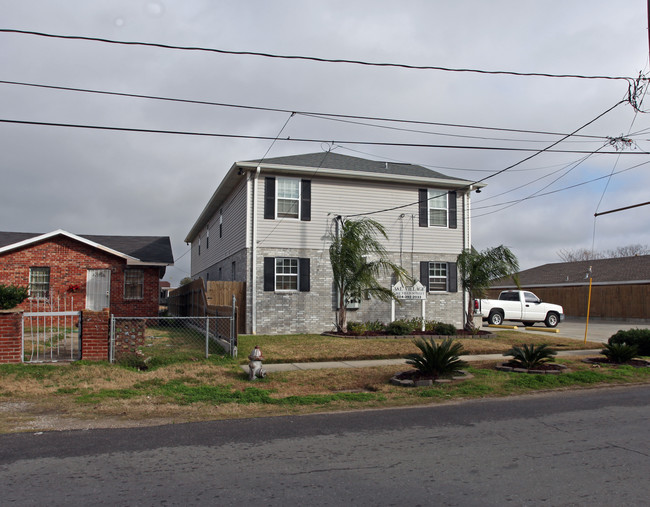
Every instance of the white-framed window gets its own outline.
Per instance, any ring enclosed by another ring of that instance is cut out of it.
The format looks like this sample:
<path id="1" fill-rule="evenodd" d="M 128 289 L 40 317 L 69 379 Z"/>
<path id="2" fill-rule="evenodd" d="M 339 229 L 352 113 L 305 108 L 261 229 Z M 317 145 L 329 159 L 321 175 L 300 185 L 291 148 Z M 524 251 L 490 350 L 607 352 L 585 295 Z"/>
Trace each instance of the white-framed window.
<path id="1" fill-rule="evenodd" d="M 143 299 L 144 295 L 144 271 L 141 269 L 126 269 L 124 272 L 124 299 L 131 300 Z"/>
<path id="2" fill-rule="evenodd" d="M 275 258 L 275 291 L 298 291 L 299 269 L 299 258 Z"/>
<path id="3" fill-rule="evenodd" d="M 300 210 L 300 180 L 291 178 L 278 178 L 276 185 L 276 204 L 277 208 L 276 215 L 279 218 L 293 218 L 298 219 Z"/>
<path id="4" fill-rule="evenodd" d="M 50 285 L 50 267 L 30 267 L 29 280 L 29 296 L 33 298 L 45 298 L 49 297 Z"/>
<path id="5" fill-rule="evenodd" d="M 447 291 L 447 262 L 429 262 L 429 292 L 440 291 Z"/>
<path id="6" fill-rule="evenodd" d="M 448 192 L 446 191 L 435 189 L 428 189 L 428 212 L 429 226 L 440 227 L 448 227 Z"/>

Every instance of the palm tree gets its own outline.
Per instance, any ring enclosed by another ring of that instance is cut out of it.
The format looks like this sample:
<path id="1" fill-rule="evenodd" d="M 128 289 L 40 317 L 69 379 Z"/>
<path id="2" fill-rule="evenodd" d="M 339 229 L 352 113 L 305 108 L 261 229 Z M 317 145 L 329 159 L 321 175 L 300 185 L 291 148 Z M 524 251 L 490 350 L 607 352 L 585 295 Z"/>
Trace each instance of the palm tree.
<path id="1" fill-rule="evenodd" d="M 458 256 L 457 263 L 460 274 L 460 282 L 464 289 L 469 294 L 466 323 L 466 329 L 470 330 L 474 329 L 473 316 L 474 298 L 484 298 L 492 280 L 511 276 L 515 282 L 519 286 L 516 274 L 519 269 L 518 260 L 509 248 L 501 245 L 500 246 L 487 249 L 479 252 L 473 248 L 465 250 Z"/>
<path id="2" fill-rule="evenodd" d="M 387 253 L 377 236 L 387 239 L 387 235 L 383 226 L 374 220 L 366 218 L 355 220 L 347 220 L 337 216 L 335 223 L 337 230 L 330 246 L 329 252 L 338 304 L 337 329 L 342 332 L 347 332 L 347 323 L 346 298 L 359 298 L 363 294 L 369 294 L 383 301 L 395 298 L 390 288 L 381 286 L 377 279 L 382 273 L 392 272 L 398 280 L 406 281 L 408 278 L 405 270 L 387 259 Z"/>

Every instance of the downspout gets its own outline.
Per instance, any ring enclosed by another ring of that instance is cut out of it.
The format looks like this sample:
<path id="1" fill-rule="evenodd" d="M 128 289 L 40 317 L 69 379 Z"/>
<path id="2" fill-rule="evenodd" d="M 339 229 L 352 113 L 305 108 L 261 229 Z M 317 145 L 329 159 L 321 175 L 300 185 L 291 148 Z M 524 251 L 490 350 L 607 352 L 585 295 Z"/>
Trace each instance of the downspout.
<path id="1" fill-rule="evenodd" d="M 463 251 L 471 247 L 471 193 L 474 189 L 474 185 L 470 185 L 468 192 L 464 196 L 465 230 L 463 237 Z M 463 286 L 463 315 L 465 315 L 465 311 L 468 307 L 468 293 Z M 469 314 L 465 317 L 469 320 Z"/>
<path id="2" fill-rule="evenodd" d="M 252 334 L 256 334 L 257 306 L 256 298 L 257 282 L 257 226 L 258 204 L 258 180 L 261 169 L 258 164 L 253 179 L 253 190 L 252 194 L 253 204 L 253 209 L 251 223 L 252 227 L 251 234 L 251 291 L 251 315 L 252 321 L 251 330 Z"/>

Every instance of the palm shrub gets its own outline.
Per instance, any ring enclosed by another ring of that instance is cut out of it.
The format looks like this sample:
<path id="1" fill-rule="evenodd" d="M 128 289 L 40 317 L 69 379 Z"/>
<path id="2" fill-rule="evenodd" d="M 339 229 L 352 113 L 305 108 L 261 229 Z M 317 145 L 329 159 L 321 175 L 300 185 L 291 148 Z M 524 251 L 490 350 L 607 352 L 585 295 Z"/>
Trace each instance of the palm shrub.
<path id="1" fill-rule="evenodd" d="M 533 369 L 548 362 L 554 362 L 554 356 L 558 353 L 545 344 L 537 345 L 533 344 L 527 345 L 525 344 L 521 346 L 514 346 L 503 354 L 505 356 L 513 356 L 513 358 L 510 362 L 518 367 L 528 369 Z"/>
<path id="2" fill-rule="evenodd" d="M 439 344 L 432 338 L 427 339 L 419 338 L 412 341 L 420 349 L 421 353 L 411 353 L 406 356 L 406 363 L 413 366 L 424 376 L 430 376 L 435 378 L 456 373 L 469 364 L 462 360 L 458 357 L 464 352 L 461 342 L 455 342 L 450 338 L 446 338 Z"/>
<path id="3" fill-rule="evenodd" d="M 626 343 L 606 343 L 600 353 L 604 355 L 611 361 L 618 364 L 625 363 L 637 356 L 638 352 L 638 348 L 634 345 L 630 345 Z"/>

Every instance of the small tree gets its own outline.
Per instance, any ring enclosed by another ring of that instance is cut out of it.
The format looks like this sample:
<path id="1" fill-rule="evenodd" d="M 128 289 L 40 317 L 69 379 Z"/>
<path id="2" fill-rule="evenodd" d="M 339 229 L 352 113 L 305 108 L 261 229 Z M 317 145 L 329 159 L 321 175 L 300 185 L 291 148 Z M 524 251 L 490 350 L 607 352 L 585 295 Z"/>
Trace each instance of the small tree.
<path id="1" fill-rule="evenodd" d="M 382 286 L 377 279 L 382 273 L 392 273 L 398 280 L 407 281 L 408 277 L 404 269 L 388 260 L 386 251 L 377 236 L 387 239 L 387 235 L 383 226 L 374 220 L 366 218 L 355 220 L 347 220 L 337 216 L 335 223 L 337 229 L 330 245 L 329 252 L 337 300 L 339 308 L 337 318 L 337 329 L 342 332 L 347 332 L 347 317 L 346 304 L 348 298 L 359 298 L 364 294 L 369 294 L 383 301 L 396 299 L 390 288 Z"/>
<path id="2" fill-rule="evenodd" d="M 519 269 L 518 260 L 509 248 L 502 245 L 479 252 L 473 248 L 464 251 L 456 258 L 460 274 L 460 282 L 469 297 L 467 310 L 466 329 L 470 330 L 474 329 L 473 316 L 473 306 L 475 298 L 483 298 L 492 281 L 499 278 L 512 277 L 515 283 L 519 286 L 516 274 Z"/>

